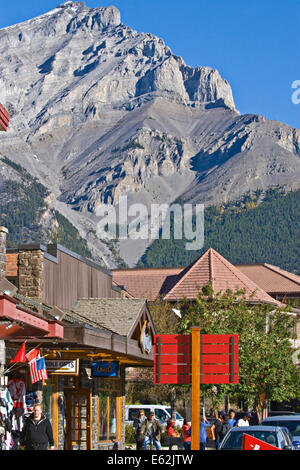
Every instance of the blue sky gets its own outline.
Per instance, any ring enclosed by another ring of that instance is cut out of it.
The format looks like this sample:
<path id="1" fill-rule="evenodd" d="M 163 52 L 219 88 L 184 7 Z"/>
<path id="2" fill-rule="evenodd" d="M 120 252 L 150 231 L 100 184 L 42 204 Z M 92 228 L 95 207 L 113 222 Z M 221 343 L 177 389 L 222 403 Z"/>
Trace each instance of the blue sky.
<path id="1" fill-rule="evenodd" d="M 181 56 L 189 66 L 210 66 L 218 69 L 222 77 L 227 79 L 231 85 L 236 106 L 242 114 L 247 113 L 261 114 L 268 119 L 273 119 L 284 122 L 300 129 L 300 105 L 293 104 L 291 98 L 293 92 L 292 83 L 296 80 L 300 80 L 300 0 L 109 0 L 85 0 L 85 4 L 90 7 L 115 5 L 120 11 L 122 22 L 140 32 L 150 32 L 162 38 L 175 54 Z M 3 0 L 0 11 L 0 28 L 24 21 L 53 9 L 62 2 L 58 0 L 14 0 L 10 2 Z"/>

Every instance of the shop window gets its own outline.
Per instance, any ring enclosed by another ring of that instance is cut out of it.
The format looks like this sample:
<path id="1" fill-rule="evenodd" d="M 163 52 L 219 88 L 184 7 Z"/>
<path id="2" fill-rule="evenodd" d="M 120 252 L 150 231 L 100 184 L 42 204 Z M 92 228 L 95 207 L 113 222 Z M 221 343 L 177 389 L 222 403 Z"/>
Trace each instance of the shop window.
<path id="1" fill-rule="evenodd" d="M 52 422 L 52 400 L 53 386 L 50 384 L 48 384 L 43 387 L 43 397 L 42 402 L 43 412 L 46 417 Z"/>
<path id="2" fill-rule="evenodd" d="M 98 412 L 99 426 L 98 437 L 99 441 L 116 440 L 120 440 L 121 428 L 121 379 L 103 378 L 98 378 Z"/>

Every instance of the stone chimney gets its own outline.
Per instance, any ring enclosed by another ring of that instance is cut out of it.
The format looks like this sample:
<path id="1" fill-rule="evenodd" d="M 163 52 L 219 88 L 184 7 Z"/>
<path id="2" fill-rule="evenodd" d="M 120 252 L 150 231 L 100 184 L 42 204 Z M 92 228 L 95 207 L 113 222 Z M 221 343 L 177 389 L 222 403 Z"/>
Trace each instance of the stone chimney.
<path id="1" fill-rule="evenodd" d="M 6 277 L 6 239 L 8 231 L 8 229 L 2 226 L 0 226 L 0 280 Z"/>
<path id="2" fill-rule="evenodd" d="M 42 303 L 43 299 L 43 290 L 44 282 L 43 278 L 44 256 L 44 252 L 40 245 L 33 246 L 29 245 L 23 245 L 19 247 L 18 262 L 18 292 L 22 295 L 33 299 Z"/>

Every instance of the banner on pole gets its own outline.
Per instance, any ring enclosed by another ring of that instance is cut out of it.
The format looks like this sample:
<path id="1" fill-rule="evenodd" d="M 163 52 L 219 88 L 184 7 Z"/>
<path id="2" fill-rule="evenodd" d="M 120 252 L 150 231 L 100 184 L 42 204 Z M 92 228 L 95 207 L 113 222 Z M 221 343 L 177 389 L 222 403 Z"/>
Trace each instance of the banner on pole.
<path id="1" fill-rule="evenodd" d="M 238 349 L 239 345 L 239 335 L 221 334 L 214 335 L 208 334 L 200 334 L 200 384 L 231 384 L 238 383 L 239 363 Z M 191 384 L 192 352 L 192 346 L 191 335 L 155 335 L 154 340 L 154 384 Z"/>

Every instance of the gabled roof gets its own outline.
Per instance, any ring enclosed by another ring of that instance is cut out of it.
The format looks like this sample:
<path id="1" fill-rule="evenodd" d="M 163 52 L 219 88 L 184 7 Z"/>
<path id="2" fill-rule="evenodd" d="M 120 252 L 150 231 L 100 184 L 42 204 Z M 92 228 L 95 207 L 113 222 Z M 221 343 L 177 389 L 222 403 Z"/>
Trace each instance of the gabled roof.
<path id="1" fill-rule="evenodd" d="M 211 248 L 199 258 L 179 274 L 172 288 L 168 291 L 164 297 L 165 300 L 174 300 L 186 298 L 193 299 L 198 293 L 198 289 L 206 285 L 211 284 L 215 293 L 229 289 L 233 291 L 244 289 L 245 293 L 246 299 L 250 301 L 266 303 L 279 304 L 279 302 L 270 297 L 266 292 L 217 252 Z"/>
<path id="2" fill-rule="evenodd" d="M 267 292 L 275 294 L 279 294 L 283 295 L 291 293 L 297 293 L 300 297 L 300 276 L 297 275 L 284 270 L 279 267 L 270 264 L 264 263 L 265 264 L 242 265 L 237 265 L 238 269 L 244 273 L 248 277 L 258 284 L 262 288 Z"/>
<path id="3" fill-rule="evenodd" d="M 126 337 L 130 334 L 143 310 L 147 305 L 145 299 L 129 299 L 111 298 L 109 299 L 103 298 L 80 299 L 73 309 L 77 320 L 87 321 L 86 323 L 105 329 Z"/>
<path id="4" fill-rule="evenodd" d="M 113 270 L 113 280 L 120 286 L 126 286 L 126 287 L 131 295 L 138 298 L 146 298 L 149 300 L 155 300 L 162 292 L 166 292 L 168 290 L 168 286 L 173 284 L 174 277 L 176 277 L 183 270 L 182 266 L 181 268 L 156 268 L 134 269 L 129 269 Z"/>

